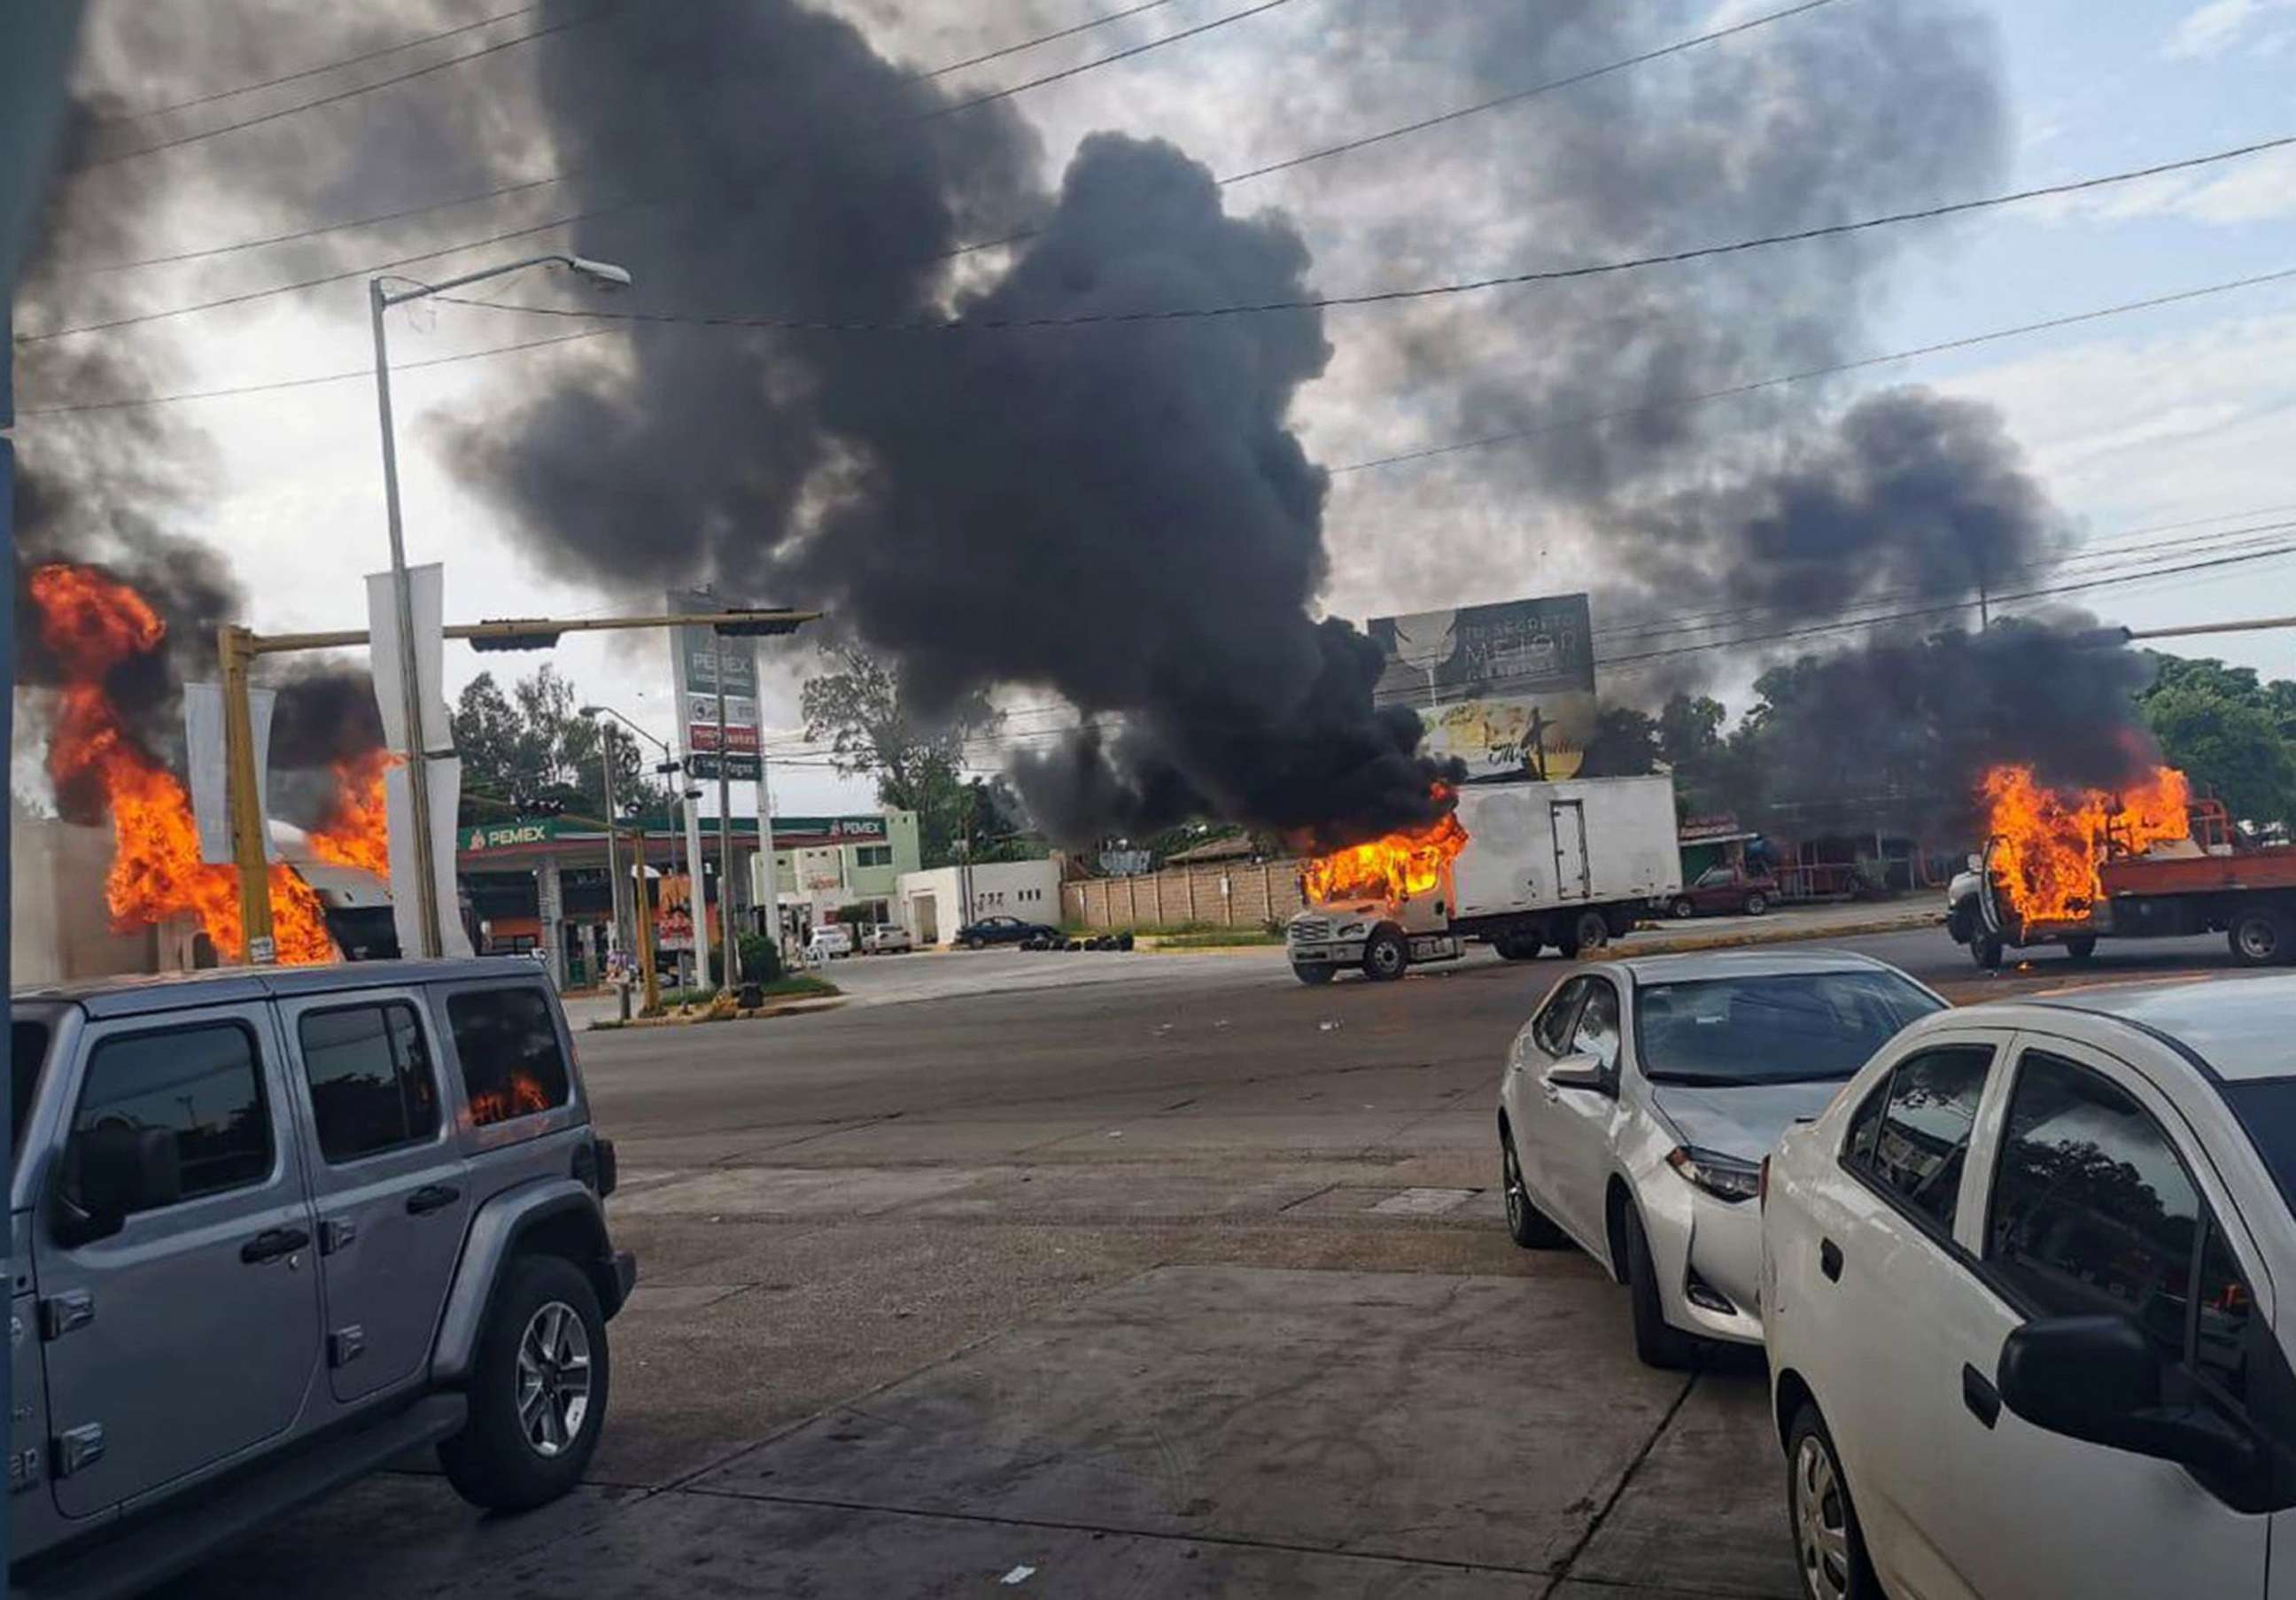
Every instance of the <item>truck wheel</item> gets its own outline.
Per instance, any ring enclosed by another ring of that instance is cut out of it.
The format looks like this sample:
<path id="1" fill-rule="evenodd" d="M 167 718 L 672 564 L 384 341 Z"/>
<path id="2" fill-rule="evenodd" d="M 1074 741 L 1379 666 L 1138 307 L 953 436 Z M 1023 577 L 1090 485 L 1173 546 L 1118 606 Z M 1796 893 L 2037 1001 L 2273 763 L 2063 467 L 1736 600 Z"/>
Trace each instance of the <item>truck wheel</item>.
<path id="1" fill-rule="evenodd" d="M 1367 943 L 1363 959 L 1363 967 L 1367 976 L 1376 981 L 1394 981 L 1402 978 L 1408 964 L 1408 951 L 1401 937 L 1391 930 L 1383 930 L 1375 933 Z"/>
<path id="2" fill-rule="evenodd" d="M 1693 901 L 1685 897 L 1679 897 L 1673 900 L 1669 907 L 1670 915 L 1677 919 L 1686 920 L 1694 916 L 1696 908 Z"/>
<path id="3" fill-rule="evenodd" d="M 2097 942 L 2096 937 L 2092 935 L 2072 937 L 2066 939 L 2065 948 L 2069 959 L 2075 963 L 2087 963 L 2093 958 Z"/>
<path id="4" fill-rule="evenodd" d="M 2234 964 L 2243 966 L 2259 966 L 2287 961 L 2292 942 L 2287 920 L 2276 907 L 2260 903 L 2237 907 L 2227 927 L 2227 942 Z"/>
<path id="5" fill-rule="evenodd" d="M 1975 965 L 1981 970 L 1995 971 L 2000 967 L 2003 957 L 2003 946 L 1999 937 L 1980 931 L 1971 940 L 1968 947 Z"/>
<path id="6" fill-rule="evenodd" d="M 1314 963 L 1294 963 L 1292 969 L 1300 982 L 1312 987 L 1327 984 L 1334 979 L 1336 969 L 1328 964 Z"/>
<path id="7" fill-rule="evenodd" d="M 464 1499 L 489 1510 L 527 1510 L 562 1497 L 578 1482 L 597 1445 L 607 1407 L 611 1367 L 606 1327 L 590 1282 L 584 1273 L 560 1255 L 529 1254 L 514 1258 L 496 1292 L 470 1373 L 468 1420 L 463 1432 L 439 1444 L 439 1456 L 447 1479 Z"/>
<path id="8" fill-rule="evenodd" d="M 1746 915 L 1758 917 L 1765 915 L 1768 907 L 1768 902 L 1765 894 L 1759 890 L 1750 892 L 1746 897 L 1743 908 Z"/>
<path id="9" fill-rule="evenodd" d="M 1600 948 L 1608 942 L 1610 935 L 1608 923 L 1600 911 L 1587 908 L 1570 918 L 1558 944 L 1558 949 L 1567 958 L 1575 957 L 1585 950 Z"/>

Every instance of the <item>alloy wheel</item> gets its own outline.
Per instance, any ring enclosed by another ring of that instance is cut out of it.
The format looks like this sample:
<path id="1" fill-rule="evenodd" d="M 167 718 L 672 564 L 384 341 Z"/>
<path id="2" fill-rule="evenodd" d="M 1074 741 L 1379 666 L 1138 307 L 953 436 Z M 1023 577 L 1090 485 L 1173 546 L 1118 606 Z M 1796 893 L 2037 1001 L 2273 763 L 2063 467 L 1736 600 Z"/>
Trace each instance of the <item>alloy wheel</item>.
<path id="1" fill-rule="evenodd" d="M 530 1448 L 545 1458 L 557 1456 L 579 1437 L 587 1415 L 591 1389 L 591 1354 L 586 1332 L 579 1314 L 563 1301 L 552 1301 L 537 1309 L 529 1322 L 519 1346 L 517 1358 L 518 1411 L 521 1432 Z"/>
<path id="2" fill-rule="evenodd" d="M 1807 1434 L 1800 1440 L 1794 1465 L 1794 1520 L 1797 1554 L 1807 1593 L 1816 1600 L 1845 1600 L 1849 1592 L 1850 1567 L 1847 1506 L 1831 1454 L 1816 1434 Z"/>
<path id="3" fill-rule="evenodd" d="M 1527 1199 L 1517 1158 L 1510 1138 L 1503 1140 L 1503 1172 L 1505 1214 L 1510 1228 L 1519 1234 L 1522 1228 Z"/>

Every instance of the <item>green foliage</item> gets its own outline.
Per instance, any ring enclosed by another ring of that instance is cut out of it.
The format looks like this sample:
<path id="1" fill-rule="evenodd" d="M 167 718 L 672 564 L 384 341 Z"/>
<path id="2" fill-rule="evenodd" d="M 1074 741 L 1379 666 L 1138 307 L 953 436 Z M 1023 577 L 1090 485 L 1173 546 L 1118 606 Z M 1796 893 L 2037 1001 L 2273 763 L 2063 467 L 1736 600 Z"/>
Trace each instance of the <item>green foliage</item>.
<path id="1" fill-rule="evenodd" d="M 1603 710 L 1600 714 L 1595 734 L 1587 749 L 1578 775 L 1589 778 L 1644 775 L 1656 770 L 1660 751 L 1660 724 L 1644 711 L 1621 705 Z"/>
<path id="2" fill-rule="evenodd" d="M 1001 779 L 967 781 L 964 775 L 966 740 L 997 726 L 1002 716 L 975 692 L 931 719 L 920 718 L 910 704 L 897 667 L 852 644 L 835 652 L 841 669 L 808 679 L 800 689 L 807 738 L 829 746 L 832 766 L 840 775 L 873 777 L 880 803 L 918 814 L 921 860 L 926 868 L 952 865 L 963 842 L 972 861 L 1031 858 L 1026 847 L 1013 854 L 1013 835 L 1021 832 L 1019 806 Z"/>
<path id="3" fill-rule="evenodd" d="M 2262 685 L 2251 669 L 2226 667 L 2219 661 L 2154 655 L 2159 672 L 2153 685 L 2139 697 L 2140 710 L 2170 764 L 2184 770 L 2198 790 L 2218 796 L 2235 819 L 2259 822 L 2286 821 L 2296 816 L 2296 685 L 2283 679 Z"/>
<path id="4" fill-rule="evenodd" d="M 491 673 L 482 673 L 467 685 L 456 702 L 452 719 L 456 749 L 464 767 L 460 821 L 465 824 L 553 809 L 598 826 L 605 818 L 603 734 L 597 720 L 579 714 L 580 701 L 570 683 L 546 663 L 504 692 Z M 652 783 L 650 763 L 624 729 L 612 738 L 617 805 L 625 817 L 667 808 L 667 796 Z"/>
<path id="5" fill-rule="evenodd" d="M 737 935 L 742 981 L 770 984 L 782 977 L 783 970 L 778 947 L 770 937 L 752 932 L 744 932 Z M 712 986 L 722 986 L 724 980 L 722 955 L 714 942 L 709 951 L 709 975 Z"/>

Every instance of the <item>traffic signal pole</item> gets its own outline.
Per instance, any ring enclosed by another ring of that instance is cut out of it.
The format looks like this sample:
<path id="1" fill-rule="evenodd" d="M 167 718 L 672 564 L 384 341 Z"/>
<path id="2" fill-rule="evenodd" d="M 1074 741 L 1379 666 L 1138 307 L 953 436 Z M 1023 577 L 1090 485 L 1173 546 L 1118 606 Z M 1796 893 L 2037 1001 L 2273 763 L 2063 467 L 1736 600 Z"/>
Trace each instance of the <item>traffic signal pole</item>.
<path id="1" fill-rule="evenodd" d="M 263 636 L 233 624 L 218 629 L 219 677 L 223 693 L 226 745 L 226 787 L 234 866 L 239 874 L 245 961 L 263 965 L 276 961 L 258 769 L 255 759 L 250 688 L 250 669 L 259 656 L 368 645 L 372 641 L 366 629 Z M 709 627 L 732 637 L 789 635 L 823 612 L 778 608 L 578 619 L 502 619 L 445 627 L 445 637 L 466 640 L 480 652 L 550 649 L 567 633 Z M 443 949 L 434 872 L 422 880 L 418 905 L 424 914 L 421 941 L 430 954 Z M 414 815 L 418 825 L 427 818 L 427 795 L 420 795 Z M 409 728 L 411 743 L 422 740 L 419 724 Z M 418 862 L 429 863 L 428 849 L 417 847 Z M 419 765 L 409 776 L 420 783 Z"/>

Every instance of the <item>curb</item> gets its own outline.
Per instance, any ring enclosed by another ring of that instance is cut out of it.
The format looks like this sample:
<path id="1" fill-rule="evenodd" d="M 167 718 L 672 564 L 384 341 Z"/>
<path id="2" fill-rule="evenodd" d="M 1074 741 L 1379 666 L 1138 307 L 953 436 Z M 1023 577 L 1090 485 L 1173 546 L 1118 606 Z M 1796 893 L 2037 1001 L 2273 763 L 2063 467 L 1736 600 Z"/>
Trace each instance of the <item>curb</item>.
<path id="1" fill-rule="evenodd" d="M 627 1021 L 617 1018 L 592 1019 L 584 1031 L 597 1031 L 695 1026 L 724 1022 L 757 1020 L 835 1009 L 847 1004 L 851 997 L 840 995 L 791 1000 L 754 1008 L 740 1009 L 720 1016 L 700 1012 L 691 1015 L 667 1015 L 652 1018 L 634 1016 Z"/>
<path id="2" fill-rule="evenodd" d="M 1809 928 L 1784 924 L 1775 927 L 1703 936 L 1692 936 L 1644 942 L 1639 939 L 1614 951 L 1607 945 L 1603 949 L 1625 957 L 1693 952 L 1857 937 L 1942 926 L 1946 919 L 1942 913 L 1924 911 L 1917 914 L 1902 913 L 1893 917 Z"/>

